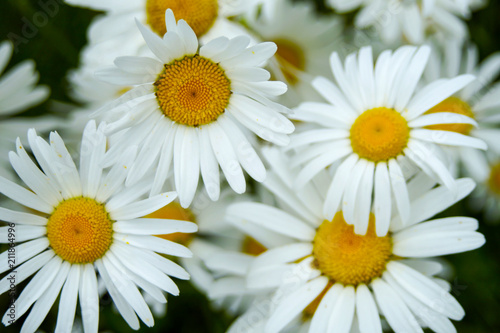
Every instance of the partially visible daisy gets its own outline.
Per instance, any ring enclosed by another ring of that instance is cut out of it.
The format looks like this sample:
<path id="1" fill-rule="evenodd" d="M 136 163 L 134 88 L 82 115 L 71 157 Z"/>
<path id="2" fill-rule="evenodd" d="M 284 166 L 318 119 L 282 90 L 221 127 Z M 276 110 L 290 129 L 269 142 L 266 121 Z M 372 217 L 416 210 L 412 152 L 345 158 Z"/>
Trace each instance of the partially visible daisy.
<path id="1" fill-rule="evenodd" d="M 164 291 L 176 295 L 180 292 L 170 276 L 186 279 L 190 278 L 183 269 L 157 253 L 186 257 L 193 255 L 184 246 L 151 236 L 158 233 L 193 232 L 198 229 L 194 223 L 172 220 L 144 219 L 140 217 L 152 212 L 172 201 L 176 196 L 175 192 L 164 193 L 145 199 L 141 198 L 149 189 L 150 185 L 142 184 L 125 189 L 123 183 L 137 149 L 133 146 L 122 152 L 122 158 L 107 171 L 103 170 L 101 165 L 107 142 L 101 128 L 96 128 L 95 122 L 90 121 L 83 134 L 79 169 L 75 164 L 59 135 L 53 131 L 50 135 L 50 143 L 37 136 L 34 130 L 28 131 L 28 140 L 39 167 L 31 159 L 18 138 L 16 152 L 12 151 L 9 155 L 12 166 L 28 187 L 28 189 L 0 177 L 0 193 L 30 209 L 30 213 L 0 208 L 0 219 L 9 225 L 0 228 L 1 242 L 8 243 L 8 234 L 15 234 L 14 241 L 20 243 L 13 248 L 16 260 L 11 268 L 8 264 L 12 251 L 6 251 L 0 254 L 0 273 L 9 272 L 0 282 L 0 293 L 6 292 L 12 282 L 8 279 L 13 276 L 17 285 L 35 273 L 15 302 L 15 318 L 11 318 L 8 310 L 1 321 L 7 325 L 20 318 L 33 306 L 22 327 L 22 332 L 35 332 L 60 294 L 59 309 L 55 332 L 71 332 L 79 297 L 84 332 L 98 332 L 99 304 L 96 274 L 97 270 L 121 315 L 134 330 L 139 328 L 138 316 L 148 326 L 153 326 L 154 319 L 138 288 L 142 289 L 158 301 L 165 303 Z"/>
<path id="2" fill-rule="evenodd" d="M 489 174 L 496 171 L 495 165 L 500 155 L 500 151 L 497 147 L 500 140 L 500 130 L 497 126 L 500 122 L 500 82 L 493 83 L 498 77 L 500 73 L 500 54 L 496 53 L 489 56 L 482 63 L 478 64 L 478 51 L 474 45 L 464 46 L 459 41 L 448 41 L 443 49 L 434 47 L 428 66 L 423 77 L 429 82 L 437 79 L 453 77 L 457 75 L 470 73 L 477 76 L 477 80 L 435 106 L 426 113 L 450 112 L 469 116 L 477 121 L 479 128 L 475 128 L 471 125 L 465 124 L 457 124 L 435 125 L 430 128 L 469 135 L 484 140 L 488 145 L 489 149 L 487 153 L 466 147 L 449 147 L 446 151 L 450 157 L 450 164 L 466 176 L 471 177 L 479 184 L 486 185 L 490 190 L 484 190 L 484 186 L 478 186 L 478 191 L 484 194 L 475 197 L 482 197 L 488 202 L 487 207 L 494 207 L 497 200 L 494 188 L 487 184 L 492 184 L 489 179 L 496 179 Z M 494 209 L 489 208 L 487 215 L 491 218 L 495 216 Z M 491 199 L 486 199 L 488 195 L 492 195 Z"/>
<path id="3" fill-rule="evenodd" d="M 422 173 L 409 184 L 412 206 L 410 222 L 404 227 L 398 214 L 391 216 L 391 232 L 381 237 L 376 235 L 375 226 L 376 218 L 372 213 L 366 235 L 357 235 L 352 226 L 346 223 L 340 210 L 332 220 L 325 219 L 317 208 L 322 206 L 322 181 L 308 184 L 306 191 L 298 193 L 292 189 L 288 176 L 295 174 L 288 168 L 282 165 L 284 178 L 273 180 L 274 195 L 284 204 L 282 209 L 255 202 L 236 203 L 227 209 L 227 219 L 269 248 L 256 258 L 247 274 L 247 288 L 257 293 L 272 292 L 270 297 L 256 301 L 244 315 L 234 323 L 229 332 L 262 332 L 269 333 L 286 331 L 297 332 L 302 327 L 301 332 L 355 332 L 357 328 L 362 332 L 382 332 L 381 316 L 396 333 L 421 332 L 424 326 L 438 332 L 455 330 L 450 320 L 460 320 L 464 315 L 463 307 L 447 292 L 448 283 L 434 276 L 441 271 L 441 266 L 432 257 L 468 251 L 482 246 L 485 241 L 484 236 L 476 231 L 479 222 L 469 217 L 451 217 L 432 220 L 428 219 L 465 197 L 475 188 L 472 179 L 458 179 L 456 193 L 443 186 L 434 187 L 435 183 Z"/>
<path id="4" fill-rule="evenodd" d="M 170 8 L 179 20 L 183 19 L 192 27 L 198 38 L 202 39 L 203 43 L 220 36 L 234 37 L 240 34 L 246 34 L 246 28 L 228 19 L 233 16 L 243 14 L 252 3 L 252 1 L 234 0 L 132 0 L 125 2 L 117 2 L 110 0 L 97 1 L 77 0 L 64 0 L 69 4 L 105 11 L 104 15 L 99 16 L 94 20 L 89 28 L 88 35 L 90 44 L 97 44 L 103 42 L 112 42 L 120 49 L 134 47 L 138 50 L 145 45 L 139 32 L 135 28 L 134 19 L 138 19 L 142 23 L 149 26 L 151 30 L 161 37 L 167 32 L 164 22 L 165 11 Z"/>
<path id="5" fill-rule="evenodd" d="M 286 85 L 281 82 L 268 81 L 270 74 L 260 67 L 277 51 L 275 43 L 261 43 L 248 48 L 249 38 L 242 36 L 231 39 L 220 37 L 200 47 L 199 43 L 192 29 L 182 20 L 176 22 L 171 10 L 166 10 L 167 32 L 163 39 L 144 26 L 138 25 L 147 43 L 158 59 L 135 57 L 120 57 L 115 60 L 116 67 L 98 73 L 102 79 L 112 83 L 134 85 L 133 89 L 108 106 L 103 107 L 99 113 L 109 122 L 105 133 L 118 133 L 122 138 L 112 146 L 107 154 L 107 161 L 114 161 L 128 145 L 138 145 L 140 149 L 137 160 L 132 167 L 127 179 L 127 186 L 137 183 L 150 168 L 156 168 L 156 176 L 151 194 L 159 193 L 167 178 L 172 160 L 176 187 L 181 205 L 185 208 L 189 206 L 195 194 L 200 172 L 208 194 L 212 200 L 217 200 L 220 192 L 219 165 L 231 187 L 238 193 L 244 193 L 246 185 L 242 167 L 257 181 L 265 179 L 265 169 L 260 159 L 240 127 L 247 128 L 263 139 L 279 145 L 286 145 L 289 141 L 288 135 L 294 130 L 293 123 L 278 112 L 288 112 L 287 108 L 269 99 L 286 92 Z"/>
<path id="6" fill-rule="evenodd" d="M 287 0 L 268 0 L 259 15 L 248 20 L 249 28 L 253 30 L 261 40 L 275 42 L 278 48 L 276 53 L 269 63 L 270 71 L 277 79 L 287 83 L 290 89 L 284 96 L 290 105 L 296 105 L 305 98 L 318 95 L 311 88 L 309 83 L 314 76 L 324 74 L 328 67 L 328 57 L 335 49 L 340 49 L 343 26 L 339 17 L 324 17 L 318 16 L 313 5 L 309 3 L 293 3 Z"/>
<path id="7" fill-rule="evenodd" d="M 39 76 L 35 69 L 35 63 L 31 60 L 26 60 L 16 66 L 5 73 L 3 73 L 12 55 L 13 47 L 12 42 L 5 41 L 0 44 L 0 78 L 0 174 L 3 176 L 8 176 L 8 165 L 7 155 L 9 150 L 13 148 L 15 144 L 12 139 L 27 131 L 29 128 L 34 126 L 35 122 L 40 123 L 42 128 L 46 128 L 48 124 L 54 125 L 54 119 L 45 117 L 41 118 L 24 119 L 20 118 L 13 119 L 12 116 L 27 110 L 31 107 L 41 103 L 47 98 L 50 92 L 48 87 L 42 85 L 36 86 Z"/>
<path id="8" fill-rule="evenodd" d="M 381 53 L 374 67 L 371 48 L 362 48 L 358 54 L 354 53 L 348 56 L 343 66 L 337 54 L 333 53 L 330 59 L 336 84 L 322 77 L 315 78 L 312 85 L 329 103 L 306 102 L 300 105 L 292 117 L 314 126 L 293 136 L 288 149 L 297 148 L 292 165 L 304 165 L 296 180 L 297 189 L 304 185 L 320 171 L 327 167 L 340 163 L 328 191 L 323 210 L 327 219 L 332 219 L 338 210 L 342 210 L 346 223 L 353 224 L 356 234 L 363 234 L 367 231 L 373 193 L 374 214 L 377 222 L 376 230 L 378 237 L 387 234 L 392 206 L 396 207 L 404 222 L 408 222 L 411 215 L 409 196 L 406 183 L 408 178 L 418 169 L 453 191 L 456 187 L 454 178 L 441 160 L 440 146 L 449 145 L 486 149 L 486 145 L 482 140 L 461 134 L 425 127 L 431 125 L 458 123 L 476 125 L 475 121 L 467 116 L 449 113 L 423 114 L 428 110 L 474 80 L 473 75 L 463 75 L 453 78 L 434 81 L 416 92 L 416 88 L 427 62 L 430 50 L 427 46 L 420 47 L 404 46 L 393 52 L 388 50 Z"/>
<path id="9" fill-rule="evenodd" d="M 359 28 L 373 27 L 379 32 L 383 41 L 390 45 L 406 41 L 412 44 L 422 44 L 428 34 L 437 34 L 456 39 L 463 39 L 468 36 L 467 26 L 462 20 L 470 17 L 471 10 L 481 7 L 485 1 L 479 0 L 412 0 L 408 1 L 402 0 L 389 1 L 383 0 L 328 0 L 329 4 L 339 12 L 348 12 L 361 7 L 355 18 L 355 25 Z"/>

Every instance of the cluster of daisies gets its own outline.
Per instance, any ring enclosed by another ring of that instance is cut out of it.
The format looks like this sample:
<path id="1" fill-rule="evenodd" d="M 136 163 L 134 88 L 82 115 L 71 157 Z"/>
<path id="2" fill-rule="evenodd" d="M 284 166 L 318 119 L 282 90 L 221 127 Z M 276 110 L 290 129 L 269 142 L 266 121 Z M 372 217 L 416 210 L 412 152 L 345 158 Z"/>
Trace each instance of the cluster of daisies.
<path id="1" fill-rule="evenodd" d="M 436 257 L 473 250 L 485 244 L 484 236 L 477 232 L 478 221 L 467 216 L 432 218 L 470 194 L 473 207 L 483 210 L 486 222 L 500 220 L 500 85 L 493 83 L 500 72 L 500 55 L 494 54 L 479 64 L 477 50 L 469 40 L 465 20 L 484 3 L 478 0 L 327 0 L 332 13 L 319 16 L 311 2 L 282 0 L 129 0 L 65 0 L 69 4 L 101 11 L 88 28 L 88 44 L 81 52 L 80 67 L 67 74 L 77 107 L 64 119 L 11 117 L 48 98 L 48 88 L 36 85 L 38 78 L 32 60 L 18 65 L 0 78 L 0 101 L 2 146 L 0 150 L 0 191 L 2 195 L 0 242 L 11 245 L 0 256 L 0 294 L 27 280 L 23 291 L 13 296 L 2 321 L 5 326 L 23 319 L 22 332 L 36 332 L 55 303 L 59 303 L 55 332 L 99 332 L 99 298 L 108 293 L 114 307 L 132 329 L 152 325 L 164 315 L 167 296 L 181 293 L 172 278 L 189 280 L 218 307 L 227 310 L 235 319 L 227 332 L 380 332 L 391 329 L 396 332 L 457 332 L 452 323 L 466 315 L 442 275 L 450 264 Z M 14 47 L 8 42 L 0 43 L 0 70 L 4 70 Z M 51 131 L 47 140 L 37 134 Z"/>

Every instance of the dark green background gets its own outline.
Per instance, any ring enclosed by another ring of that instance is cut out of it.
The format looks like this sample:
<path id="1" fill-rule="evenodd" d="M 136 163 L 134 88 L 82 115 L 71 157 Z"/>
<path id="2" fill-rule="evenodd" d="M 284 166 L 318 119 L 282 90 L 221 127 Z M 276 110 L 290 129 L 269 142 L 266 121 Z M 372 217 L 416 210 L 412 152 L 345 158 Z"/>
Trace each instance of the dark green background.
<path id="1" fill-rule="evenodd" d="M 68 6 L 58 2 L 58 12 L 34 33 L 32 37 L 20 43 L 10 63 L 9 68 L 25 59 L 34 59 L 41 76 L 40 82 L 51 87 L 51 101 L 46 102 L 28 111 L 22 115 L 31 116 L 50 113 L 54 102 L 71 103 L 67 90 L 67 82 L 65 78 L 67 70 L 78 66 L 79 51 L 86 42 L 86 29 L 96 12 Z M 486 236 L 487 242 L 481 249 L 466 253 L 446 257 L 455 267 L 452 293 L 466 309 L 466 317 L 460 322 L 455 323 L 458 331 L 470 333 L 485 332 L 500 332 L 500 269 L 498 257 L 500 253 L 500 226 L 488 225 L 481 222 L 480 231 Z M 206 298 L 195 290 L 187 281 L 177 281 L 181 291 L 181 297 L 169 297 L 167 317 L 157 319 L 154 327 L 149 329 L 142 325 L 140 331 L 155 332 L 224 332 L 231 319 L 226 313 L 212 310 Z M 471 30 L 472 39 L 479 47 L 481 59 L 499 50 L 500 32 L 500 4 L 496 1 L 491 1 L 489 7 L 475 13 L 469 25 Z M 33 15 L 42 9 L 40 2 L 45 3 L 49 0 L 2 0 L 0 7 L 0 41 L 9 37 L 22 36 L 22 32 L 27 20 L 33 23 Z M 111 310 L 109 299 L 103 298 L 101 304 L 100 331 L 125 332 L 132 331 L 118 314 Z M 57 304 L 40 328 L 49 332 L 53 331 L 57 314 Z M 442 216 L 471 215 L 463 204 L 454 207 Z M 16 325 L 7 328 L 1 327 L 0 332 L 18 332 L 26 315 Z M 1 311 L 6 308 L 8 301 L 7 294 L 0 296 Z M 319 12 L 329 13 L 322 1 L 317 0 Z"/>

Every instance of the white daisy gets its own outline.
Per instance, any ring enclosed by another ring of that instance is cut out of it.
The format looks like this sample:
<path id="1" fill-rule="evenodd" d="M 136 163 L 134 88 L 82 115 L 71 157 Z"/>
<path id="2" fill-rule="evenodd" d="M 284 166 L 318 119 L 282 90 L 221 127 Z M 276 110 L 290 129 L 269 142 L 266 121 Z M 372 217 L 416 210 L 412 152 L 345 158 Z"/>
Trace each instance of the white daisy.
<path id="1" fill-rule="evenodd" d="M 318 95 L 311 88 L 309 84 L 313 76 L 320 75 L 327 71 L 328 65 L 328 56 L 342 45 L 341 37 L 343 25 L 339 17 L 324 17 L 318 16 L 313 5 L 309 3 L 292 3 L 287 0 L 268 0 L 259 15 L 248 20 L 249 28 L 255 32 L 260 39 L 276 43 L 278 48 L 275 56 L 269 63 L 270 71 L 277 79 L 287 83 L 290 89 L 284 96 L 289 105 L 297 105 L 300 101 Z"/>
<path id="2" fill-rule="evenodd" d="M 482 63 L 478 64 L 478 50 L 473 44 L 464 48 L 461 42 L 451 40 L 446 42 L 444 49 L 434 47 L 430 60 L 423 77 L 429 82 L 443 77 L 447 78 L 469 73 L 476 76 L 477 80 L 435 106 L 426 113 L 448 112 L 466 115 L 476 120 L 479 125 L 479 129 L 467 124 L 458 124 L 436 125 L 432 128 L 464 134 L 484 140 L 489 148 L 488 154 L 466 147 L 449 147 L 446 151 L 450 157 L 450 163 L 453 167 L 461 169 L 466 177 L 472 177 L 479 185 L 476 198 L 481 197 L 489 202 L 483 202 L 479 207 L 495 207 L 497 200 L 494 188 L 492 189 L 490 180 L 495 178 L 492 174 L 500 155 L 498 144 L 500 137 L 500 130 L 497 126 L 500 122 L 500 82 L 492 83 L 500 73 L 500 54 L 496 53 L 489 56 Z M 494 209 L 488 208 L 488 219 L 495 219 Z M 489 195 L 492 199 L 486 199 Z"/>
<path id="3" fill-rule="evenodd" d="M 156 176 L 151 194 L 156 194 L 160 191 L 167 177 L 172 160 L 176 188 L 179 193 L 180 203 L 185 208 L 189 206 L 195 194 L 200 172 L 209 196 L 214 201 L 219 197 L 219 164 L 230 186 L 238 193 L 244 193 L 246 185 L 242 167 L 257 181 L 265 179 L 265 167 L 240 128 L 245 127 L 263 139 L 279 145 L 286 145 L 289 141 L 288 134 L 294 131 L 293 124 L 277 111 L 288 112 L 286 108 L 268 99 L 286 92 L 286 85 L 281 82 L 268 81 L 270 74 L 260 67 L 276 50 L 275 43 L 261 43 L 248 48 L 249 38 L 242 36 L 229 40 L 222 36 L 200 47 L 194 31 L 181 19 L 177 24 L 171 10 L 166 11 L 166 21 L 168 31 L 163 39 L 154 34 L 150 29 L 138 24 L 148 45 L 158 58 L 122 57 L 115 60 L 117 67 L 98 73 L 100 78 L 112 83 L 138 85 L 109 106 L 103 107 L 100 113 L 110 122 L 106 129 L 107 134 L 120 132 L 121 138 L 108 152 L 107 161 L 114 161 L 128 145 L 137 145 L 141 148 L 127 178 L 127 185 L 132 185 L 139 181 L 150 168 L 156 167 Z M 118 117 L 117 121 L 109 120 Z"/>
<path id="4" fill-rule="evenodd" d="M 389 1 L 383 0 L 328 0 L 328 4 L 340 12 L 347 12 L 362 7 L 355 19 L 355 25 L 359 28 L 373 27 L 379 32 L 383 41 L 391 45 L 396 42 L 400 43 L 406 40 L 412 44 L 422 44 L 427 34 L 436 34 L 445 35 L 449 38 L 463 39 L 468 36 L 467 26 L 462 19 L 470 17 L 470 11 L 482 6 L 485 1 L 479 0 L 412 0 L 408 1 L 402 0 Z"/>
<path id="5" fill-rule="evenodd" d="M 40 124 L 41 128 L 45 129 L 48 125 L 52 125 L 56 122 L 53 118 L 45 117 L 27 119 L 19 118 L 9 118 L 28 109 L 44 101 L 48 96 L 50 91 L 48 87 L 40 85 L 36 86 L 39 76 L 38 72 L 35 71 L 35 63 L 31 60 L 26 60 L 16 66 L 5 73 L 3 73 L 11 57 L 13 50 L 12 42 L 5 41 L 0 44 L 0 78 L 0 174 L 9 178 L 9 165 L 7 157 L 8 151 L 13 148 L 15 144 L 12 139 L 27 131 L 29 128 L 34 126 L 35 122 Z"/>
<path id="6" fill-rule="evenodd" d="M 330 60 L 336 84 L 320 76 L 313 81 L 313 86 L 329 103 L 302 103 L 292 118 L 316 125 L 314 129 L 309 129 L 293 136 L 288 148 L 298 148 L 292 163 L 296 165 L 305 164 L 296 179 L 297 189 L 305 184 L 321 170 L 336 163 L 340 164 L 330 185 L 324 207 L 324 215 L 331 220 L 337 211 L 342 209 L 346 222 L 354 224 L 356 233 L 363 234 L 367 231 L 373 191 L 377 235 L 384 236 L 389 226 L 391 206 L 395 206 L 406 223 L 410 218 L 410 202 L 405 180 L 417 170 L 421 170 L 453 191 L 456 186 L 454 179 L 439 157 L 439 145 L 450 145 L 486 149 L 485 143 L 479 139 L 447 131 L 426 129 L 428 125 L 459 123 L 476 125 L 475 121 L 467 116 L 449 113 L 423 114 L 428 110 L 474 80 L 474 76 L 466 75 L 435 81 L 415 92 L 431 50 L 427 46 L 419 47 L 404 46 L 393 52 L 387 50 L 380 55 L 374 67 L 370 48 L 362 48 L 359 53 L 348 55 L 343 67 L 337 54 L 333 53 Z"/>
<path id="7" fill-rule="evenodd" d="M 281 332 L 293 326 L 290 332 L 299 332 L 298 326 L 302 326 L 301 332 L 357 332 L 382 332 L 381 315 L 397 333 L 422 332 L 422 326 L 438 332 L 454 331 L 451 320 L 461 320 L 465 313 L 460 304 L 446 291 L 447 283 L 434 276 L 441 271 L 441 265 L 431 259 L 433 257 L 472 250 L 484 244 L 484 236 L 476 231 L 478 224 L 476 220 L 468 217 L 454 217 L 426 220 L 467 196 L 475 186 L 471 179 L 457 180 L 457 192 L 452 192 L 442 186 L 434 187 L 435 183 L 423 174 L 419 174 L 409 185 L 413 212 L 407 225 L 403 226 L 400 215 L 392 216 L 390 233 L 382 237 L 377 236 L 375 230 L 375 216 L 371 214 L 367 234 L 355 235 L 354 228 L 345 222 L 340 211 L 331 221 L 323 217 L 318 208 L 322 206 L 325 173 L 313 184 L 309 183 L 304 191 L 297 192 L 292 189 L 293 181 L 287 177 L 295 174 L 283 165 L 282 177 L 273 178 L 270 186 L 279 201 L 283 202 L 282 209 L 255 202 L 236 203 L 227 209 L 227 219 L 270 249 L 254 259 L 247 276 L 247 288 L 260 292 L 273 291 L 272 296 L 254 303 L 249 310 L 234 323 L 228 332 Z"/>
<path id="8" fill-rule="evenodd" d="M 125 2 L 118 2 L 111 0 L 96 1 L 80 0 L 65 0 L 68 4 L 104 11 L 105 15 L 98 16 L 89 27 L 88 36 L 90 44 L 111 43 L 121 50 L 134 48 L 138 50 L 146 45 L 134 24 L 134 19 L 138 19 L 142 23 L 147 25 L 161 37 L 165 34 L 164 14 L 166 9 L 171 9 L 178 19 L 183 19 L 191 26 L 198 38 L 201 38 L 203 43 L 220 36 L 233 37 L 246 33 L 246 29 L 242 26 L 231 21 L 229 17 L 244 13 L 253 1 L 239 0 L 129 0 Z M 121 54 L 128 54 L 126 51 Z"/>
<path id="9" fill-rule="evenodd" d="M 7 325 L 17 320 L 33 306 L 22 327 L 22 332 L 35 332 L 60 294 L 59 311 L 55 332 L 71 332 L 78 298 L 82 312 L 82 319 L 85 332 L 97 332 L 98 327 L 99 305 L 96 274 L 97 270 L 120 313 L 133 329 L 139 329 L 138 316 L 148 326 L 154 325 L 154 319 L 140 292 L 138 286 L 158 301 L 166 303 L 163 291 L 176 295 L 180 292 L 168 275 L 187 280 L 190 276 L 180 267 L 157 253 L 183 257 L 191 257 L 191 252 L 184 246 L 152 236 L 153 234 L 179 232 L 193 232 L 198 229 L 194 223 L 173 220 L 143 219 L 139 218 L 171 202 L 176 196 L 174 192 L 164 193 L 143 200 L 141 196 L 149 190 L 150 184 L 141 184 L 125 189 L 123 183 L 136 151 L 135 146 L 123 151 L 121 160 L 106 173 L 101 167 L 107 141 L 101 128 L 97 129 L 94 121 L 87 125 L 83 135 L 79 169 L 75 164 L 59 135 L 52 131 L 49 144 L 32 130 L 28 132 L 29 143 L 40 169 L 29 157 L 18 138 L 17 151 L 9 154 L 11 164 L 28 189 L 0 177 L 0 193 L 32 210 L 28 213 L 0 208 L 0 219 L 9 224 L 0 228 L 1 243 L 18 243 L 13 249 L 16 261 L 9 266 L 9 261 L 12 251 L 6 251 L 0 254 L 0 273 L 9 272 L 0 282 L 0 294 L 10 289 L 11 276 L 17 285 L 37 272 L 15 301 L 15 316 L 8 310 L 1 321 Z"/>

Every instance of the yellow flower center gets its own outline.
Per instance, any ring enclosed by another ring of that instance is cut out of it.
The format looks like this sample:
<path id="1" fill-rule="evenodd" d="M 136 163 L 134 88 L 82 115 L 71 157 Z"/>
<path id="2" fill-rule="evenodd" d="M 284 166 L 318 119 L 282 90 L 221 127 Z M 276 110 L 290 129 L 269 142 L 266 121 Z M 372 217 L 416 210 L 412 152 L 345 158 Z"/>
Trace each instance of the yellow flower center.
<path id="1" fill-rule="evenodd" d="M 332 222 L 325 220 L 318 229 L 313 244 L 313 255 L 315 259 L 314 263 L 316 267 L 334 283 L 338 282 L 343 284 L 356 286 L 363 283 L 367 284 L 375 278 L 381 276 L 392 253 L 392 241 L 390 236 L 378 237 L 375 232 L 375 219 L 373 214 L 370 215 L 368 232 L 364 236 L 355 234 L 353 226 L 346 223 L 341 212 L 337 212 Z"/>
<path id="2" fill-rule="evenodd" d="M 111 220 L 103 204 L 97 202 L 93 199 L 80 197 L 63 201 L 56 208 L 48 220 L 47 227 L 47 235 L 50 245 L 56 254 L 63 259 L 73 264 L 86 263 L 91 263 L 100 258 L 107 252 L 112 242 L 113 229 Z"/>
<path id="3" fill-rule="evenodd" d="M 447 112 L 459 114 L 474 118 L 474 114 L 469 104 L 456 97 L 449 97 L 426 112 L 426 114 L 436 113 L 443 112 Z M 468 135 L 474 125 L 466 124 L 456 123 L 454 124 L 450 124 L 430 125 L 425 127 L 429 129 L 449 131 L 460 133 L 466 135 Z"/>
<path id="4" fill-rule="evenodd" d="M 180 60 L 175 60 L 173 63 L 165 65 L 165 69 L 156 82 L 156 96 L 161 109 L 171 120 L 184 125 L 195 126 L 207 124 L 216 120 L 220 114 L 224 112 L 228 104 L 231 93 L 230 81 L 225 74 L 224 70 L 217 64 L 205 58 L 196 55 L 192 57 L 187 56 Z"/>
<path id="5" fill-rule="evenodd" d="M 500 163 L 495 164 L 491 169 L 490 176 L 488 182 L 489 187 L 491 191 L 498 195 L 500 195 Z"/>
<path id="6" fill-rule="evenodd" d="M 180 204 L 176 202 L 172 202 L 167 205 L 154 212 L 144 216 L 145 218 L 168 219 L 180 220 L 192 222 L 195 222 L 195 217 L 189 209 L 182 208 Z M 178 243 L 183 245 L 187 245 L 191 242 L 195 235 L 191 233 L 184 233 L 178 232 L 176 233 L 167 234 L 161 235 L 156 235 L 158 237 Z"/>
<path id="7" fill-rule="evenodd" d="M 202 36 L 204 34 L 212 27 L 218 15 L 218 0 L 146 0 L 146 8 L 147 22 L 156 33 L 162 36 L 166 33 L 165 18 L 165 11 L 170 8 L 173 12 L 177 20 L 182 19 L 186 21 L 198 37 Z"/>
<path id="8" fill-rule="evenodd" d="M 278 39 L 274 41 L 278 48 L 276 53 L 276 57 L 280 64 L 281 69 L 285 77 L 289 83 L 293 85 L 297 83 L 298 79 L 295 73 L 296 70 L 304 71 L 305 67 L 305 58 L 304 53 L 300 47 L 296 44 L 288 40 L 282 39 Z"/>
<path id="9" fill-rule="evenodd" d="M 266 247 L 252 237 L 246 236 L 242 244 L 242 252 L 253 256 L 257 256 L 266 251 L 267 249 Z"/>
<path id="10" fill-rule="evenodd" d="M 407 122 L 403 116 L 395 110 L 383 107 L 379 107 L 365 111 L 355 121 L 350 130 L 350 135 L 352 150 L 362 158 L 375 162 L 388 160 L 397 156 L 403 154 L 403 150 L 407 145 L 409 138 L 409 128 Z"/>

